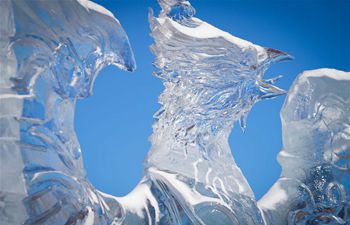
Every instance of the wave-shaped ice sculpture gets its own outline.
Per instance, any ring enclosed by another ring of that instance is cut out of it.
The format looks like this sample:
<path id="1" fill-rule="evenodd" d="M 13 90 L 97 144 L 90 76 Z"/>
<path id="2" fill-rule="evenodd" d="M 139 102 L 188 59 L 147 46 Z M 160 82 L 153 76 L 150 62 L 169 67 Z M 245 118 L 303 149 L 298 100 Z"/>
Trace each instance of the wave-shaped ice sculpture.
<path id="1" fill-rule="evenodd" d="M 259 201 L 259 205 L 265 213 L 269 224 L 287 224 L 296 225 L 319 224 L 350 224 L 350 73 L 331 69 L 317 69 L 300 74 L 291 87 L 281 112 L 283 135 L 283 149 L 277 158 L 282 167 L 281 177 L 264 197 Z"/>
<path id="2" fill-rule="evenodd" d="M 132 71 L 135 67 L 133 54 L 127 37 L 120 24 L 109 11 L 89 1 L 31 0 L 20 1 L 0 0 L 0 46 L 0 160 L 0 225 L 25 225 L 98 224 L 110 224 L 122 216 L 118 203 L 107 196 L 95 190 L 86 178 L 80 148 L 73 126 L 74 110 L 76 99 L 90 96 L 93 83 L 100 69 L 112 63 L 122 69 Z"/>
<path id="3" fill-rule="evenodd" d="M 124 224 L 213 224 L 217 225 L 240 224 L 263 224 L 263 220 L 252 192 L 241 171 L 234 161 L 227 140 L 235 120 L 241 120 L 242 128 L 248 112 L 257 101 L 282 94 L 284 91 L 272 85 L 273 80 L 267 81 L 263 80 L 263 74 L 272 63 L 291 58 L 290 56 L 280 51 L 259 46 L 233 36 L 194 17 L 194 8 L 186 1 L 159 0 L 162 10 L 159 17 L 154 17 L 150 11 L 151 34 L 155 43 L 150 47 L 156 58 L 154 65 L 158 69 L 154 74 L 164 82 L 165 89 L 158 101 L 163 105 L 155 115 L 154 132 L 151 137 L 152 147 L 145 162 L 145 175 L 134 191 L 118 201 L 123 205 L 125 213 Z"/>

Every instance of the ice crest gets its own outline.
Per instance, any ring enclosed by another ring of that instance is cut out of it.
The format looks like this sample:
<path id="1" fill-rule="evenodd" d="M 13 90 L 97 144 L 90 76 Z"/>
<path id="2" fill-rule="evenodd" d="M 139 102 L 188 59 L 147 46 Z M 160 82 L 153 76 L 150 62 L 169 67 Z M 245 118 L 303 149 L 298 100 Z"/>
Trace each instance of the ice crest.
<path id="1" fill-rule="evenodd" d="M 281 112 L 283 139 L 283 149 L 277 158 L 282 167 L 281 177 L 259 203 L 269 220 L 269 224 L 350 224 L 350 218 L 350 120 L 350 73 L 331 69 L 320 69 L 307 71 L 298 76 L 290 89 Z"/>
<path id="2" fill-rule="evenodd" d="M 116 200 L 95 190 L 86 177 L 79 145 L 73 125 L 75 103 L 78 98 L 85 98 L 91 94 L 93 83 L 99 71 L 106 65 L 113 64 L 122 69 L 131 71 L 135 69 L 134 57 L 127 37 L 120 24 L 109 11 L 89 1 L 31 0 L 22 1 L 0 0 L 1 33 L 0 38 L 0 162 L 0 225 L 37 224 L 57 225 L 62 224 L 109 224 L 121 218 L 123 214 Z"/>

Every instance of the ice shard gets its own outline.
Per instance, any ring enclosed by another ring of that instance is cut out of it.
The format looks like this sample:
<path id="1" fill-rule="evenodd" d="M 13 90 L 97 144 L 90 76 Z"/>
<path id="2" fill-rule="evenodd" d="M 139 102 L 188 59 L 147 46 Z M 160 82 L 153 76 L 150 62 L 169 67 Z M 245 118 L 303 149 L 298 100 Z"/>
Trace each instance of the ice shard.
<path id="1" fill-rule="evenodd" d="M 242 128 L 248 112 L 257 101 L 283 94 L 284 91 L 272 85 L 272 82 L 263 80 L 263 74 L 273 62 L 290 59 L 289 55 L 277 50 L 259 46 L 233 36 L 193 16 L 195 11 L 188 1 L 158 0 L 162 9 L 158 17 L 154 17 L 151 10 L 149 17 L 153 42 L 151 49 L 155 56 L 154 65 L 157 69 L 154 74 L 163 81 L 165 89 L 158 101 L 163 105 L 154 117 L 153 133 L 151 137 L 152 147 L 145 162 L 145 175 L 137 187 L 128 195 L 117 200 L 123 205 L 125 216 L 124 224 L 204 224 L 208 225 L 251 224 L 264 224 L 263 219 L 258 208 L 253 193 L 241 171 L 234 161 L 228 142 L 228 137 L 235 121 L 241 120 Z"/>
<path id="2" fill-rule="evenodd" d="M 131 71 L 135 68 L 134 57 L 127 37 L 120 24 L 109 11 L 92 2 L 83 0 L 75 1 L 45 0 L 0 0 L 0 46 L 0 205 L 0 225 L 15 225 L 24 224 L 28 225 L 91 224 L 110 224 L 122 217 L 121 209 L 116 201 L 94 189 L 87 179 L 84 170 L 80 147 L 73 126 L 75 100 L 90 96 L 93 83 L 100 69 L 109 64 L 113 64 L 123 69 Z"/>
<path id="3" fill-rule="evenodd" d="M 319 224 L 350 224 L 350 73 L 331 69 L 319 69 L 305 72 L 299 75 L 290 89 L 281 112 L 283 136 L 283 150 L 279 153 L 278 160 L 282 167 L 281 177 L 264 197 L 259 201 L 259 205 L 265 213 L 268 224 L 287 224 L 296 225 Z"/>

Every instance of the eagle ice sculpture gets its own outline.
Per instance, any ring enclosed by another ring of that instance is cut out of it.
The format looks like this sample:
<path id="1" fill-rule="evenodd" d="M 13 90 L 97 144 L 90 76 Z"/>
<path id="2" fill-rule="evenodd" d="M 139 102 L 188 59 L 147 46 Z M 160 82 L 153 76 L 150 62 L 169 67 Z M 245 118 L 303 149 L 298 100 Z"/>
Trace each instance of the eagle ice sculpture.
<path id="1" fill-rule="evenodd" d="M 154 17 L 151 10 L 149 17 L 151 29 L 151 36 L 155 39 L 151 49 L 155 56 L 154 66 L 158 69 L 154 74 L 164 82 L 165 89 L 158 101 L 163 105 L 155 115 L 154 131 L 151 137 L 152 146 L 145 163 L 145 169 L 143 178 L 135 189 L 129 195 L 118 199 L 125 213 L 124 224 L 197 224 L 218 225 L 241 224 L 265 224 L 251 189 L 241 171 L 234 161 L 227 141 L 235 120 L 240 120 L 242 128 L 248 112 L 257 101 L 281 95 L 284 91 L 272 85 L 272 81 L 263 81 L 263 74 L 271 64 L 283 60 L 290 59 L 290 56 L 277 50 L 261 47 L 233 36 L 210 25 L 193 16 L 195 11 L 187 1 L 159 1 L 161 10 L 159 17 Z"/>

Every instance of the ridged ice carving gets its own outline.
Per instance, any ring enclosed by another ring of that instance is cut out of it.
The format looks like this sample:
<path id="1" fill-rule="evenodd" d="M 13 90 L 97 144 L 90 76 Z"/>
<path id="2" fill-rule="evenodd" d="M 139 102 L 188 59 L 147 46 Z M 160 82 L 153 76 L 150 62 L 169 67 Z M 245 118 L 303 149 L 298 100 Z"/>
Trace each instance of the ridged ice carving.
<path id="1" fill-rule="evenodd" d="M 263 220 L 250 187 L 241 171 L 234 161 L 227 140 L 235 121 L 240 121 L 243 129 L 245 125 L 245 119 L 252 106 L 261 99 L 270 98 L 284 93 L 284 91 L 272 85 L 274 79 L 267 81 L 263 79 L 264 73 L 272 63 L 291 58 L 290 56 L 280 51 L 259 46 L 233 36 L 194 17 L 195 9 L 186 1 L 172 1 L 158 0 L 162 10 L 157 18 L 151 10 L 149 15 L 151 36 L 155 39 L 151 49 L 155 56 L 154 66 L 156 67 L 155 76 L 163 81 L 165 89 L 158 99 L 162 106 L 154 116 L 153 133 L 151 137 L 152 147 L 145 162 L 145 176 L 134 191 L 119 201 L 125 206 L 126 224 L 223 224 L 263 224 Z M 131 199 L 144 199 L 137 206 Z"/>
<path id="2" fill-rule="evenodd" d="M 263 78 L 265 71 L 274 63 L 290 59 L 289 55 L 277 50 L 259 46 L 231 35 L 195 17 L 195 10 L 187 0 L 158 0 L 162 10 L 156 17 L 150 9 L 149 16 L 151 35 L 154 40 L 151 50 L 155 56 L 155 76 L 161 79 L 165 88 L 159 99 L 161 107 L 154 116 L 153 133 L 150 139 L 152 146 L 145 162 L 144 176 L 134 190 L 124 197 L 115 197 L 99 192 L 87 179 L 82 160 L 82 154 L 73 126 L 74 112 L 76 100 L 90 96 L 95 78 L 103 67 L 112 64 L 124 70 L 133 71 L 135 67 L 134 57 L 126 34 L 119 23 L 109 11 L 91 1 L 31 0 L 1 0 L 0 5 L 0 46 L 0 225 L 57 225 L 66 224 L 103 225 L 110 224 L 141 225 L 154 224 L 165 225 L 194 224 L 217 225 L 242 224 L 283 224 L 298 225 L 321 224 L 350 224 L 350 218 L 350 151 L 350 73 L 327 69 L 304 72 L 297 78 L 289 92 L 281 113 L 283 132 L 283 149 L 277 157 L 283 169 L 281 177 L 258 204 L 250 187 L 232 155 L 228 138 L 235 122 L 245 129 L 247 116 L 254 104 L 261 100 L 275 97 L 286 92 L 273 85 L 279 77 L 267 80 Z"/>
<path id="3" fill-rule="evenodd" d="M 99 72 L 104 66 L 112 64 L 129 71 L 134 70 L 135 63 L 128 39 L 120 24 L 109 11 L 89 1 L 31 0 L 0 0 L 0 46 L 0 160 L 0 225 L 24 225 L 99 224 L 109 224 L 120 219 L 123 215 L 118 203 L 111 198 L 95 190 L 86 178 L 80 147 L 73 126 L 75 100 L 90 96 L 94 80 Z"/>

